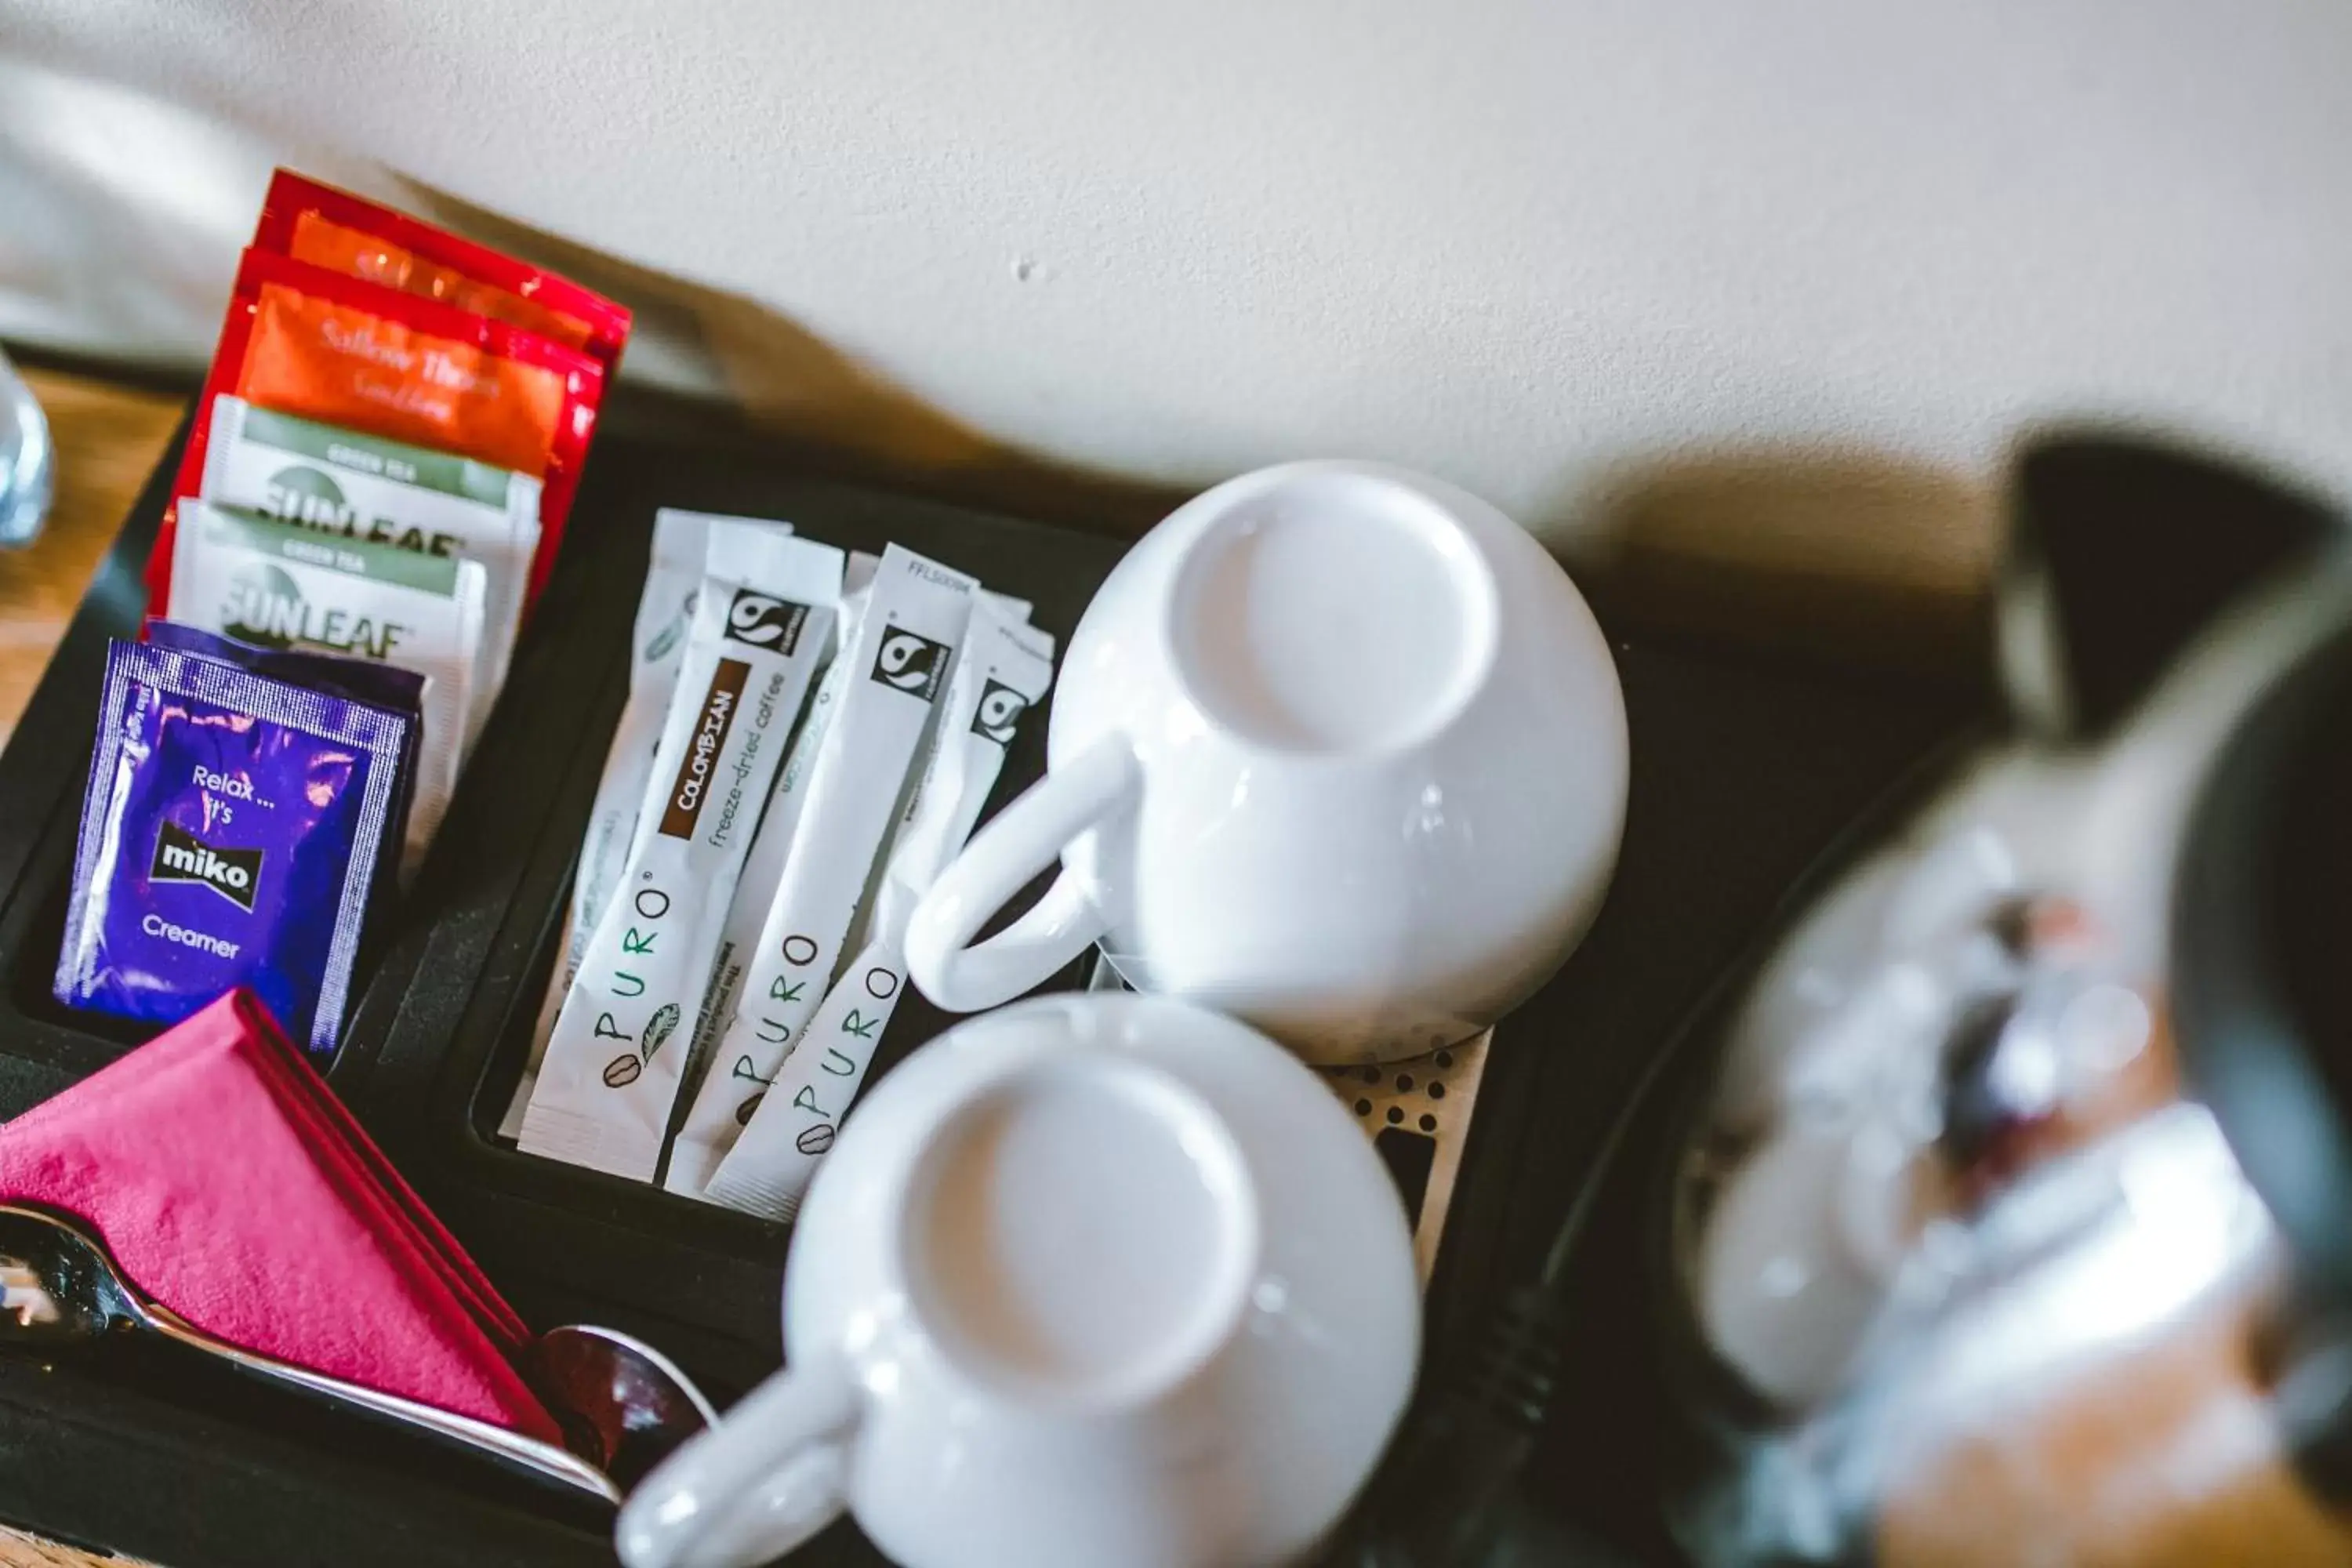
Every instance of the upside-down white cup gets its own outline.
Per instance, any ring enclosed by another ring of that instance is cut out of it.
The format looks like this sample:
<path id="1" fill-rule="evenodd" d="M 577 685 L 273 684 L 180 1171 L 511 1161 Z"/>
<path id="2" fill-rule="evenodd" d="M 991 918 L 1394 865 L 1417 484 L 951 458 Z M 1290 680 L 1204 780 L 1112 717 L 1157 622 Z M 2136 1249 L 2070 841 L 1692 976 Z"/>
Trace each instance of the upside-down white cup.
<path id="1" fill-rule="evenodd" d="M 1244 1568 L 1292 1561 L 1325 1537 L 1370 1474 L 1406 1405 L 1418 1356 L 1419 1301 L 1410 1237 L 1393 1183 L 1360 1130 L 1323 1083 L 1276 1044 L 1233 1020 L 1158 997 L 1053 996 L 968 1021 L 909 1056 L 849 1119 L 802 1207 L 785 1274 L 785 1368 L 661 1465 L 626 1501 L 615 1537 L 628 1568 L 747 1568 L 792 1549 L 847 1509 L 887 1555 L 910 1568 Z"/>
<path id="2" fill-rule="evenodd" d="M 905 949 L 914 982 L 942 1008 L 977 1012 L 1032 989 L 1097 941 L 1131 984 L 1233 1013 L 1318 1061 L 1395 1058 L 1444 1047 L 1493 1023 L 1549 977 L 1591 922 L 1613 867 L 1623 819 L 1629 755 L 1622 695 L 1607 643 L 1580 594 L 1548 552 L 1493 507 L 1443 481 L 1382 465 L 1310 461 L 1250 473 L 1196 497 L 1143 539 L 1106 581 L 1072 638 L 1051 709 L 1048 775 L 997 816 L 931 888 L 913 915 Z M 1041 900 L 997 937 L 973 944 L 984 923 L 1058 857 L 1064 869 Z"/>

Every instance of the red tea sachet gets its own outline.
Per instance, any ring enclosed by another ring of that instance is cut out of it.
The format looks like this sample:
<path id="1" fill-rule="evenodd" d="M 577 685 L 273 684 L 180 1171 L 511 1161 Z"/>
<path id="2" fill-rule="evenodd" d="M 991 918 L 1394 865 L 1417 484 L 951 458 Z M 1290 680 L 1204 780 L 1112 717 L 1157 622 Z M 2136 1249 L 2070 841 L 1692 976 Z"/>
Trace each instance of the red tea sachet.
<path id="1" fill-rule="evenodd" d="M 280 168 L 273 176 L 252 246 L 513 324 L 593 354 L 611 371 L 616 365 L 631 327 L 631 312 L 616 302 L 564 278 L 375 203 Z"/>

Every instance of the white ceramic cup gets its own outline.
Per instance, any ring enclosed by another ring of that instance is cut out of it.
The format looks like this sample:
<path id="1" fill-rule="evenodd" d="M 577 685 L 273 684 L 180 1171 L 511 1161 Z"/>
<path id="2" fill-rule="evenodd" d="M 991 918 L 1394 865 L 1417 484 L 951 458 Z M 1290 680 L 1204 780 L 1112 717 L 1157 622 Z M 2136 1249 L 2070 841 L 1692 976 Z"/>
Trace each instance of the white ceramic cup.
<path id="1" fill-rule="evenodd" d="M 1606 640 L 1566 573 L 1531 537 L 1489 505 L 1444 482 L 1383 465 L 1311 461 L 1250 473 L 1196 497 L 1143 539 L 1105 582 L 1071 640 L 1051 709 L 1048 775 L 997 816 L 931 888 L 913 915 L 906 946 L 910 974 L 936 1004 L 973 1012 L 1028 991 L 1097 941 L 1130 984 L 1234 1014 L 1319 1061 L 1384 1059 L 1430 1051 L 1489 1026 L 1550 976 L 1591 923 L 1612 870 L 1623 817 L 1629 757 L 1622 695 Z M 985 922 L 1059 856 L 1064 870 L 1041 900 L 1003 933 L 972 946 Z"/>
<path id="2" fill-rule="evenodd" d="M 615 1536 L 627 1568 L 737 1568 L 787 1552 L 847 1509 L 883 1552 L 909 1568 L 1240 1568 L 1293 1560 L 1325 1536 L 1370 1472 L 1405 1405 L 1418 1354 L 1419 1303 L 1409 1232 L 1391 1181 L 1360 1131 L 1324 1084 L 1277 1045 L 1233 1020 L 1162 998 L 1097 994 L 1048 997 L 965 1022 L 907 1058 L 858 1108 L 815 1177 L 796 1225 L 784 1288 L 787 1367 L 654 1471 L 623 1508 Z"/>

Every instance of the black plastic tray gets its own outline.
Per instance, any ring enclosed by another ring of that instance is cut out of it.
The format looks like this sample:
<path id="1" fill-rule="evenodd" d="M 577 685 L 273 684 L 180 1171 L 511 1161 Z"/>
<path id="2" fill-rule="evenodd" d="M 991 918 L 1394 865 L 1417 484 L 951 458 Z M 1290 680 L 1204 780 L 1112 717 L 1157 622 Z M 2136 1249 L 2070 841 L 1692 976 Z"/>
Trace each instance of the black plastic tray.
<path id="1" fill-rule="evenodd" d="M 601 1321 L 646 1336 L 723 1397 L 740 1391 L 781 1360 L 780 1297 L 788 1228 L 501 1148 L 490 1135 L 512 1089 L 554 954 L 579 837 L 623 693 L 626 646 L 655 508 L 665 504 L 792 519 L 806 535 L 867 551 L 898 541 L 1034 603 L 1034 621 L 1065 641 L 1120 542 L 804 475 L 754 455 L 705 453 L 606 436 L 587 474 L 566 548 L 425 869 L 373 969 L 329 1079 L 530 1321 Z M 1501 1286 L 1529 1270 L 1644 1060 L 1765 917 L 1780 890 L 1851 816 L 1956 726 L 1964 705 L 1757 660 L 1633 641 L 1617 644 L 1634 736 L 1633 805 L 1618 883 L 1596 931 L 1559 978 L 1497 1033 L 1430 1299 L 1429 1363 L 1439 1374 Z M 136 1364 L 45 1369 L 0 1359 L 0 1520 L 172 1563 L 606 1563 L 609 1521 L 334 1415 L 158 1357 Z M 132 630 L 144 600 L 140 576 L 177 460 L 173 448 L 127 522 L 0 763 L 0 1116 L 14 1115 L 118 1056 L 143 1034 L 59 1008 L 48 996 L 106 638 Z M 1637 1546 L 1646 1532 L 1597 1507 L 1570 1410 L 1535 1489 Z M 945 1021 L 910 994 L 877 1053 L 883 1070 Z M 996 799 L 1008 799 L 1043 767 L 1042 725 L 1033 725 L 1010 757 Z M 808 1549 L 813 1565 L 878 1560 L 845 1525 Z M 1642 1461 L 1595 1433 L 1613 1493 Z M 1634 1280 L 1595 1279 L 1596 1294 L 1632 1296 Z"/>

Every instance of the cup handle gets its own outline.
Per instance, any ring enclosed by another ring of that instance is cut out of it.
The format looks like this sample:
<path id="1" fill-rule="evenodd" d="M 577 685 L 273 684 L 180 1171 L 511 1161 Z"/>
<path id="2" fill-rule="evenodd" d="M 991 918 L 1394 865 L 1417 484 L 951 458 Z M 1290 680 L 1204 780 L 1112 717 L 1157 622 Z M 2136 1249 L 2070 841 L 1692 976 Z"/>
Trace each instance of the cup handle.
<path id="1" fill-rule="evenodd" d="M 1066 868 L 1034 906 L 1006 930 L 977 946 L 971 944 L 983 925 L 1077 837 L 1131 805 L 1141 787 L 1141 771 L 1124 736 L 1112 733 L 1049 773 L 992 819 L 928 889 L 910 916 L 904 946 L 909 974 L 930 1001 L 949 1012 L 971 1013 L 996 1006 L 1034 987 L 1075 958 L 1101 935 L 1107 923 L 1076 875 Z"/>
<path id="2" fill-rule="evenodd" d="M 801 1368 L 786 1368 L 759 1385 L 720 1421 L 687 1442 L 648 1475 L 625 1501 L 615 1522 L 614 1544 L 625 1568 L 753 1568 L 795 1549 L 839 1516 L 846 1503 L 845 1444 L 858 1414 L 855 1386 L 841 1362 L 828 1357 Z"/>

